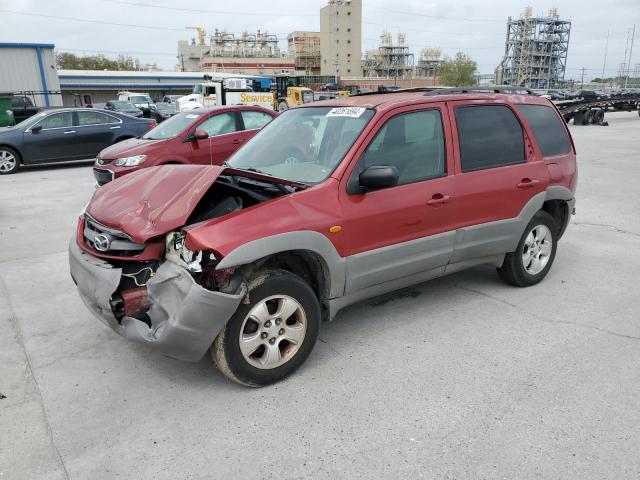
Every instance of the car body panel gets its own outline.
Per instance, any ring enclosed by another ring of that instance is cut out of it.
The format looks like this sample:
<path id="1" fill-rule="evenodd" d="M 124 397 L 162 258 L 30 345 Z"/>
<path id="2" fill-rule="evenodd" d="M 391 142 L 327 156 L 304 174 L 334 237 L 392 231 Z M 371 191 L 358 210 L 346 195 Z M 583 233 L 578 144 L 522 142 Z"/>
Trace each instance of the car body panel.
<path id="1" fill-rule="evenodd" d="M 184 245 L 188 250 L 211 252 L 217 272 L 232 272 L 243 266 L 283 252 L 306 252 L 316 255 L 328 283 L 326 292 L 317 292 L 327 307 L 327 318 L 332 318 L 339 309 L 363 299 L 480 264 L 500 266 L 506 253 L 514 251 L 527 224 L 547 200 L 562 200 L 573 211 L 577 173 L 574 147 L 565 155 L 544 159 L 533 134 L 515 108 L 519 103 L 552 105 L 546 98 L 519 95 L 463 94 L 430 96 L 414 92 L 341 98 L 312 104 L 332 106 L 362 106 L 375 110 L 374 116 L 328 178 L 321 182 L 197 223 L 185 225 L 190 213 L 221 176 L 240 176 L 287 185 L 292 183 L 252 172 L 202 165 L 180 166 L 145 169 L 104 187 L 96 193 L 86 211 L 97 220 L 125 232 L 138 242 L 157 241 L 163 235 L 180 230 L 184 235 Z M 440 109 L 444 128 L 446 175 L 362 193 L 349 193 L 348 184 L 364 151 L 387 120 L 398 114 L 434 108 Z M 522 163 L 469 172 L 462 172 L 454 109 L 456 105 L 504 105 L 513 110 L 523 127 L 525 153 Z M 187 270 L 165 259 L 160 277 L 148 283 L 167 283 L 167 294 L 156 290 L 154 303 L 161 305 L 181 304 L 186 295 L 178 277 L 189 276 Z M 161 346 L 160 350 L 178 358 L 197 359 L 189 345 L 196 345 L 199 352 L 221 328 L 216 316 L 215 325 L 203 335 L 206 341 L 190 340 L 189 332 L 172 339 L 173 347 Z M 153 342 L 156 323 L 150 328 L 135 319 L 125 318 L 119 323 L 109 320 L 113 329 L 135 340 Z M 427 203 L 438 196 L 451 198 L 442 204 Z M 221 307 L 219 311 L 230 317 L 234 310 Z M 525 179 L 538 181 L 529 186 L 519 186 Z M 94 294 L 93 304 L 105 303 Z M 113 279 L 106 290 L 118 288 Z M 98 290 L 97 286 L 85 288 L 85 292 Z M 96 251 L 94 257 L 105 257 Z"/>

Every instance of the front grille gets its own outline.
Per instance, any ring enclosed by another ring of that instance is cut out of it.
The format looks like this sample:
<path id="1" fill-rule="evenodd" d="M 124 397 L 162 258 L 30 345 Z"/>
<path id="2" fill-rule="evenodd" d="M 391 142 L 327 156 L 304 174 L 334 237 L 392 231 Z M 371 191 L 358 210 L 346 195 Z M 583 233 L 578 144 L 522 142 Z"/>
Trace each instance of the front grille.
<path id="1" fill-rule="evenodd" d="M 113 180 L 114 176 L 113 172 L 109 170 L 103 169 L 94 168 L 93 170 L 94 176 L 98 185 L 101 186 Z"/>
<path id="2" fill-rule="evenodd" d="M 116 256 L 126 256 L 137 255 L 145 248 L 145 244 L 140 244 L 135 242 L 125 233 L 103 225 L 95 220 L 89 215 L 85 213 L 85 222 L 83 235 L 86 244 L 98 252 Z"/>

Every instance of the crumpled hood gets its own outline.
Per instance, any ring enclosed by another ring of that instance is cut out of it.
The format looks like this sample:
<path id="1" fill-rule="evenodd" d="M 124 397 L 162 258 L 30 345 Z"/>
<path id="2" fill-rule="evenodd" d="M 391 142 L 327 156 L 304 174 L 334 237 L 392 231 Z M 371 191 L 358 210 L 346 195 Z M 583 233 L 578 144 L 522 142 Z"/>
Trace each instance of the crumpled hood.
<path id="1" fill-rule="evenodd" d="M 99 155 L 99 158 L 111 160 L 119 158 L 144 154 L 148 154 L 167 140 L 150 140 L 138 138 L 132 138 L 117 143 L 102 150 Z"/>
<path id="2" fill-rule="evenodd" d="M 139 170 L 108 183 L 97 190 L 85 211 L 100 223 L 127 233 L 134 241 L 142 243 L 153 237 L 167 233 L 184 225 L 189 216 L 203 196 L 223 171 L 225 167 L 197 165 L 164 165 Z"/>

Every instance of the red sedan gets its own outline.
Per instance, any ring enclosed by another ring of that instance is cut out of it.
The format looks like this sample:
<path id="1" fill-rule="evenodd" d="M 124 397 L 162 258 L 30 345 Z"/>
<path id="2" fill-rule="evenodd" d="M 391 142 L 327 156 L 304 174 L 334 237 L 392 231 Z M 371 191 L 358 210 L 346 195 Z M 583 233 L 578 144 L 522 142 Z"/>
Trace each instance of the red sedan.
<path id="1" fill-rule="evenodd" d="M 220 165 L 243 144 L 257 133 L 260 129 L 274 118 L 279 113 L 257 106 L 234 105 L 230 106 L 198 109 L 175 115 L 141 137 L 127 140 L 108 147 L 98 154 L 94 167 L 94 175 L 98 185 L 103 185 L 114 179 L 143 168 L 165 164 L 191 164 Z"/>

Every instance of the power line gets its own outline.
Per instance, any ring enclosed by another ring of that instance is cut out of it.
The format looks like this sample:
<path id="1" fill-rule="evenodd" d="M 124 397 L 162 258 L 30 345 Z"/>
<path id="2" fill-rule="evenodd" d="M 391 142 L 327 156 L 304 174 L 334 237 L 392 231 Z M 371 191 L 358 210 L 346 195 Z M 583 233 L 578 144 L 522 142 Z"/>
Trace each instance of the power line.
<path id="1" fill-rule="evenodd" d="M 266 16 L 283 17 L 282 13 L 266 12 L 255 12 L 244 10 L 242 12 L 234 11 L 227 11 L 189 8 L 183 7 L 176 7 L 154 4 L 148 4 L 125 0 L 98 0 L 104 2 L 132 6 L 148 8 L 152 8 L 168 10 L 181 12 L 208 13 L 223 15 L 240 15 L 245 16 L 249 15 L 254 16 Z M 317 14 L 311 14 L 291 13 L 287 12 L 287 16 L 298 17 L 317 17 Z"/>

